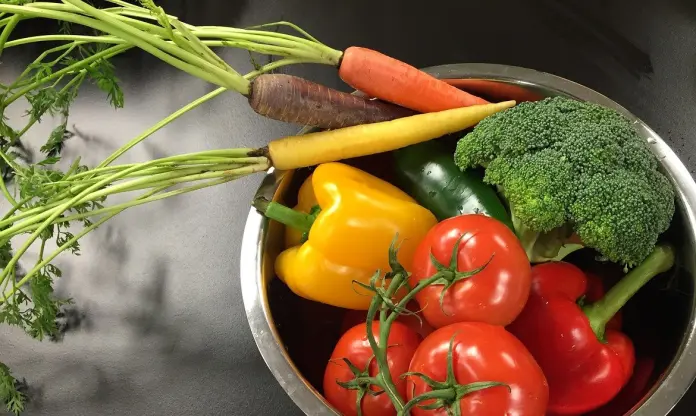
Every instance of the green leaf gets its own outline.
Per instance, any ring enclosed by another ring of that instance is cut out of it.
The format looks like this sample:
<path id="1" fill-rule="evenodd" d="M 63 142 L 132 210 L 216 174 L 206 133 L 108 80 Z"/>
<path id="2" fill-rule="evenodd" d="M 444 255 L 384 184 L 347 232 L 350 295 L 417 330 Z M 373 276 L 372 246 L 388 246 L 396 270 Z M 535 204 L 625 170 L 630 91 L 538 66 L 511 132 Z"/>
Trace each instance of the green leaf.
<path id="1" fill-rule="evenodd" d="M 115 108 L 122 108 L 124 104 L 124 96 L 119 84 L 119 80 L 116 78 L 113 65 L 107 59 L 101 59 L 86 68 L 88 77 L 96 84 L 98 88 L 105 92 L 111 104 Z"/>
<path id="2" fill-rule="evenodd" d="M 39 149 L 49 157 L 58 157 L 61 153 L 64 146 L 64 142 L 73 136 L 73 134 L 67 130 L 67 121 L 62 123 L 53 130 L 50 135 L 48 141 Z"/>
<path id="3" fill-rule="evenodd" d="M 60 21 L 60 26 L 58 32 L 61 34 L 71 34 L 72 32 L 72 30 L 71 23 L 66 21 Z"/>
<path id="4" fill-rule="evenodd" d="M 0 245 L 0 269 L 4 269 L 7 265 L 13 256 L 11 243 L 8 239 L 7 241 L 3 241 Z"/>
<path id="5" fill-rule="evenodd" d="M 63 190 L 63 187 L 53 186 L 45 186 L 64 179 L 64 173 L 56 170 L 46 169 L 38 164 L 28 166 L 24 168 L 18 168 L 17 175 L 17 182 L 21 199 L 30 199 L 32 202 L 27 203 L 27 206 L 33 206 L 50 201 L 52 197 Z"/>
<path id="6" fill-rule="evenodd" d="M 0 398 L 5 404 L 7 411 L 17 415 L 24 411 L 26 400 L 26 396 L 18 390 L 18 383 L 11 373 L 8 367 L 0 361 Z"/>
<path id="7" fill-rule="evenodd" d="M 31 311 L 32 318 L 28 333 L 33 337 L 40 340 L 56 333 L 57 329 L 56 321 L 58 312 L 63 302 L 53 299 L 53 276 L 44 269 L 30 280 L 30 286 L 32 295 L 33 307 Z"/>
<path id="8" fill-rule="evenodd" d="M 26 77 L 31 81 L 39 81 L 44 78 L 50 76 L 53 72 L 52 66 L 47 63 L 41 62 L 34 62 L 28 66 L 30 77 Z"/>
<path id="9" fill-rule="evenodd" d="M 25 96 L 32 107 L 26 113 L 36 120 L 40 122 L 43 115 L 48 112 L 51 115 L 55 115 L 56 111 L 56 102 L 57 104 L 59 93 L 53 88 L 45 88 L 40 90 L 27 93 Z"/>
<path id="10" fill-rule="evenodd" d="M 7 139 L 4 141 L 12 141 L 18 136 L 18 132 L 11 127 L 6 123 L 7 119 L 4 115 L 0 119 L 0 137 Z"/>
<path id="11" fill-rule="evenodd" d="M 55 156 L 50 156 L 40 162 L 38 162 L 38 165 L 45 166 L 49 165 L 53 165 L 60 161 L 60 158 Z"/>
<path id="12" fill-rule="evenodd" d="M 248 51 L 250 61 L 255 70 L 259 70 L 261 69 L 263 65 L 258 63 L 254 57 L 252 51 Z"/>
<path id="13" fill-rule="evenodd" d="M 59 231 L 56 240 L 58 247 L 68 246 L 67 248 L 72 254 L 79 255 L 80 247 L 78 241 L 76 241 L 69 243 L 70 238 L 71 239 L 75 237 L 72 233 L 65 231 Z M 58 228 L 60 229 L 60 225 Z"/>

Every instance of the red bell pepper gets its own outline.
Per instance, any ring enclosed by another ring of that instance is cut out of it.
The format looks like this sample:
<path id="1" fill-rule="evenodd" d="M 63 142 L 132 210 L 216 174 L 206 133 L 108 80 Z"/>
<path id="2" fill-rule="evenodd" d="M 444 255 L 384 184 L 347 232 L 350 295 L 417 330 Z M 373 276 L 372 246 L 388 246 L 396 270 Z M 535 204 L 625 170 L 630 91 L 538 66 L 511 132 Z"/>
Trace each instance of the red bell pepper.
<path id="1" fill-rule="evenodd" d="M 577 303 L 587 294 L 588 282 L 586 275 L 578 268 L 568 263 L 556 262 L 537 265 L 532 269 L 532 291 L 524 310 L 508 329 L 523 342 L 535 358 L 547 377 L 550 392 L 548 412 L 557 415 L 574 415 L 589 412 L 605 404 L 617 395 L 631 377 L 635 361 L 633 344 L 629 338 L 619 331 L 607 328 L 607 324 L 631 297 L 654 276 L 671 268 L 674 262 L 674 252 L 669 246 L 657 246 L 645 261 L 625 276 L 600 299 L 591 304 L 582 306 Z"/>
<path id="2" fill-rule="evenodd" d="M 586 416 L 617 416 L 626 414 L 644 397 L 651 386 L 651 382 L 655 366 L 655 360 L 650 357 L 639 357 L 636 361 L 632 377 L 618 395 L 607 404 L 585 415 Z"/>

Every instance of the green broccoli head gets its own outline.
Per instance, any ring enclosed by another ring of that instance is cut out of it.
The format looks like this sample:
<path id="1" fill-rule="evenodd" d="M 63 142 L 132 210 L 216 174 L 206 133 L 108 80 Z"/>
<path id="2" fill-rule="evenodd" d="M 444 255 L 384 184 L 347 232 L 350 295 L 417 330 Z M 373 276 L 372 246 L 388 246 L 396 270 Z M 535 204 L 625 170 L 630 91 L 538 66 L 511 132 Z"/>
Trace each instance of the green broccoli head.
<path id="1" fill-rule="evenodd" d="M 468 134 L 458 142 L 454 159 L 461 170 L 481 165 L 486 168 L 485 181 L 498 187 L 509 203 L 517 231 L 531 258 L 539 259 L 534 246 L 543 247 L 544 259 L 551 253 L 563 252 L 563 237 L 574 231 L 586 246 L 594 248 L 609 260 L 630 265 L 640 263 L 651 251 L 660 235 L 668 228 L 674 213 L 674 190 L 670 182 L 658 169 L 658 162 L 645 140 L 639 136 L 631 122 L 614 110 L 595 104 L 558 97 L 535 102 L 527 102 L 484 119 Z"/>
<path id="2" fill-rule="evenodd" d="M 637 265 L 645 259 L 653 249 L 660 234 L 668 228 L 674 208 L 674 196 L 671 185 L 666 177 L 656 171 L 647 171 L 642 175 L 623 169 L 618 169 L 607 174 L 597 174 L 584 178 L 570 207 L 571 218 L 574 220 L 576 232 L 586 246 L 595 248 L 610 261 L 624 263 L 629 266 Z"/>
<path id="3" fill-rule="evenodd" d="M 549 148 L 510 158 L 495 158 L 488 164 L 485 177 L 488 182 L 497 185 L 503 192 L 509 204 L 515 208 L 515 219 L 534 231 L 545 232 L 564 225 L 568 216 L 567 211 L 571 201 L 572 194 L 570 190 L 573 185 L 573 172 L 565 158 L 560 152 Z"/>

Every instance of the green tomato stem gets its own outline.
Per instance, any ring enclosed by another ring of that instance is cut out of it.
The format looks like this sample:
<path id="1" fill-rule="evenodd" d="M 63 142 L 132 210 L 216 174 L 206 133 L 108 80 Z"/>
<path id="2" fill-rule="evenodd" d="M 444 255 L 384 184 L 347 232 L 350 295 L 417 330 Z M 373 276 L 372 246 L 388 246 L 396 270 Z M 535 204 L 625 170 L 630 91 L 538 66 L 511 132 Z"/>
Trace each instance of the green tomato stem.
<path id="1" fill-rule="evenodd" d="M 379 338 L 379 345 L 374 336 L 373 329 L 373 323 L 378 310 L 380 310 L 384 299 L 380 295 L 375 295 L 368 310 L 366 321 L 366 329 L 368 342 L 375 355 L 375 359 L 380 370 L 377 378 L 381 381 L 381 386 L 389 397 L 398 413 L 402 411 L 405 404 L 398 392 L 390 373 L 387 358 L 387 352 L 388 341 L 391 325 L 386 322 L 380 325 Z M 392 298 L 407 277 L 402 273 L 398 273 L 391 281 L 384 297 Z"/>
<path id="2" fill-rule="evenodd" d="M 426 287 L 431 285 L 441 279 L 441 273 L 437 273 L 430 278 L 419 281 L 419 283 L 402 298 L 397 307 L 405 308 L 406 306 L 415 296 L 418 293 Z M 393 323 L 399 316 L 399 314 L 393 313 L 387 318 L 386 322 L 390 328 Z"/>
<path id="3" fill-rule="evenodd" d="M 452 389 L 443 388 L 438 392 L 430 392 L 414 398 L 406 404 L 398 393 L 389 370 L 387 356 L 387 349 L 391 327 L 408 304 L 421 290 L 431 285 L 440 283 L 443 279 L 455 282 L 479 272 L 483 267 L 470 272 L 457 272 L 456 259 L 449 266 L 439 265 L 438 272 L 426 279 L 419 280 L 415 287 L 409 290 L 396 305 L 391 305 L 391 301 L 399 289 L 403 287 L 408 287 L 407 281 L 409 274 L 402 266 L 398 264 L 397 253 L 393 242 L 389 255 L 389 261 L 392 268 L 391 279 L 386 290 L 377 287 L 378 274 L 372 277 L 371 287 L 376 293 L 368 309 L 366 321 L 368 343 L 373 351 L 380 372 L 377 378 L 381 381 L 380 385 L 393 403 L 398 416 L 407 416 L 411 408 L 419 402 L 430 398 L 428 394 L 436 395 L 440 399 L 444 401 L 457 401 L 456 381 L 451 360 L 452 351 L 450 346 L 450 360 L 448 366 L 448 383 L 453 386 Z M 380 320 L 379 343 L 375 338 L 373 332 L 373 322 L 379 310 Z M 478 389 L 487 388 L 501 383 L 481 383 L 481 386 L 473 386 Z M 459 244 L 457 241 L 453 249 L 453 259 L 455 259 Z M 452 405 L 457 409 L 458 403 Z"/>
<path id="4" fill-rule="evenodd" d="M 430 391 L 421 394 L 414 398 L 406 404 L 402 412 L 403 413 L 398 413 L 398 416 L 404 416 L 409 414 L 410 410 L 417 406 L 421 402 L 429 400 L 441 400 L 445 402 L 450 402 L 456 399 L 456 392 L 452 389 L 445 390 L 438 390 Z"/>
<path id="5" fill-rule="evenodd" d="M 367 339 L 375 355 L 375 359 L 380 370 L 380 374 L 378 378 L 381 380 L 381 386 L 389 396 L 395 407 L 399 415 L 403 414 L 405 403 L 398 393 L 390 373 L 387 360 L 387 346 L 391 327 L 400 314 L 396 312 L 391 312 L 388 316 L 384 316 L 382 307 L 384 302 L 383 298 L 377 294 L 374 298 L 368 310 L 366 323 L 367 329 Z M 429 278 L 422 280 L 400 300 L 396 306 L 396 310 L 405 309 L 410 300 L 414 298 L 416 294 L 426 287 L 438 281 L 442 276 L 438 273 Z M 391 281 L 384 296 L 387 298 L 393 297 L 398 289 L 403 286 L 405 280 L 408 276 L 398 272 Z M 380 310 L 380 323 L 379 344 L 372 333 L 373 321 L 377 314 Z"/>

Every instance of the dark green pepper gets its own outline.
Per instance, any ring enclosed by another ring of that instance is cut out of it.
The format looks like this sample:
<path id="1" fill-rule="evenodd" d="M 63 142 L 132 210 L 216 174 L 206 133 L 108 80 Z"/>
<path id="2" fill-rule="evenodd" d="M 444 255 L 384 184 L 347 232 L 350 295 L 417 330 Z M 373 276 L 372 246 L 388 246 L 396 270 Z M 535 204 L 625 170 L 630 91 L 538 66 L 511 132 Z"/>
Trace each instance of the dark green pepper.
<path id="1" fill-rule="evenodd" d="M 439 221 L 462 214 L 481 213 L 497 219 L 512 228 L 512 223 L 504 205 L 493 188 L 483 182 L 481 173 L 477 171 L 460 171 L 455 164 L 452 153 L 446 151 L 436 142 L 431 141 L 410 146 L 394 152 L 396 185 L 413 197 L 417 202 L 432 212 Z"/>

